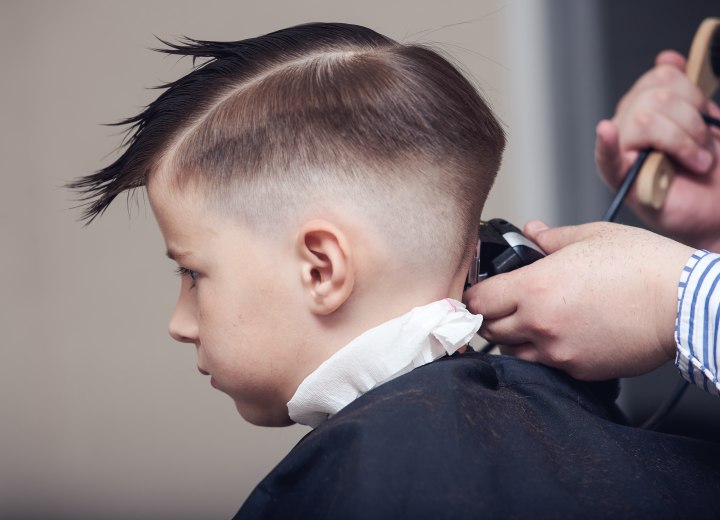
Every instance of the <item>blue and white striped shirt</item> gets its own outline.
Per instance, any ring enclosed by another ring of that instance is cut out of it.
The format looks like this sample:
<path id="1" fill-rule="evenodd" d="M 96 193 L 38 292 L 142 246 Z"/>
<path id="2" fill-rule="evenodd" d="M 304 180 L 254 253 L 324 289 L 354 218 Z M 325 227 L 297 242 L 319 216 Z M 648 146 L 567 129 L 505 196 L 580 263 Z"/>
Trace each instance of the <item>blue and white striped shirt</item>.
<path id="1" fill-rule="evenodd" d="M 720 395 L 720 384 L 718 380 L 718 365 L 720 354 L 720 254 L 714 254 L 701 249 L 693 254 L 684 267 L 678 289 L 678 312 L 675 333 L 677 348 L 676 365 L 685 379 L 712 394 Z"/>

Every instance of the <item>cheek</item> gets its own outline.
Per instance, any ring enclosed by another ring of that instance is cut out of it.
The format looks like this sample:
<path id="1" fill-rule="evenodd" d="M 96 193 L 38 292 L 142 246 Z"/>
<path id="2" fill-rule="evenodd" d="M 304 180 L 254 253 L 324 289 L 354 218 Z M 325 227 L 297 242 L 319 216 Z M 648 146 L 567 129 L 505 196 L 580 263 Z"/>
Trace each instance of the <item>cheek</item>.
<path id="1" fill-rule="evenodd" d="M 196 295 L 197 309 L 198 331 L 203 345 L 209 347 L 217 343 L 217 338 L 222 336 L 225 333 L 223 325 L 227 320 L 224 311 L 226 307 L 213 293 L 209 288 L 198 286 Z"/>
<path id="2" fill-rule="evenodd" d="M 232 291 L 216 290 L 208 285 L 204 287 L 198 286 L 197 302 L 198 308 L 197 314 L 199 333 L 203 347 L 209 355 L 215 355 L 227 358 L 233 354 L 233 350 L 240 350 L 245 343 L 249 332 L 248 327 L 254 326 L 252 307 L 247 308 L 236 297 L 232 297 Z"/>

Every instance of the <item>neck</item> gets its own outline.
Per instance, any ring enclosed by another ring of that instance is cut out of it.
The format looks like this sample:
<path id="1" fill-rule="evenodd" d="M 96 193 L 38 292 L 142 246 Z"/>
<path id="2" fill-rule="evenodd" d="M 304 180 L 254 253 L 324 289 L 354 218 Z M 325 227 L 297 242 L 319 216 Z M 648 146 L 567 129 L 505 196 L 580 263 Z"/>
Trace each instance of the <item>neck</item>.
<path id="1" fill-rule="evenodd" d="M 328 357 L 364 332 L 383 323 L 402 315 L 414 308 L 447 298 L 461 301 L 466 276 L 464 272 L 451 279 L 430 284 L 423 284 L 419 278 L 414 283 L 406 279 L 402 281 L 390 280 L 382 287 L 376 286 L 373 292 L 365 291 L 360 283 L 352 297 L 339 309 L 331 315 L 320 317 L 317 322 L 319 326 L 318 344 L 330 346 L 324 353 Z"/>
<path id="2" fill-rule="evenodd" d="M 469 313 L 461 303 L 445 298 L 426 305 L 416 307 L 404 314 L 365 331 L 327 359 L 301 383 L 288 404 L 288 410 L 292 420 L 315 427 L 366 392 L 386 382 L 434 360 L 462 349 L 479 328 L 483 318 Z"/>

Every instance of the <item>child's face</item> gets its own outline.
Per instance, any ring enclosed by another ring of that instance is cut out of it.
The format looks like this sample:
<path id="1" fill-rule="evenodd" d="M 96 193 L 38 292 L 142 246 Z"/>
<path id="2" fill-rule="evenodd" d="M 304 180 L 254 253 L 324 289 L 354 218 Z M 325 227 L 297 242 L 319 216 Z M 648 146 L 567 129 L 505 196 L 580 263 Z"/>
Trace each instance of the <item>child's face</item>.
<path id="1" fill-rule="evenodd" d="M 294 276 L 291 241 L 259 235 L 234 221 L 209 212 L 197 198 L 180 193 L 161 177 L 152 180 L 148 188 L 149 198 L 169 253 L 183 271 L 180 294 L 169 327 L 171 336 L 178 341 L 195 344 L 199 371 L 211 375 L 211 385 L 232 397 L 240 414 L 251 423 L 262 425 L 289 425 L 286 404 L 300 383 L 322 360 L 312 359 L 307 347 L 313 337 L 309 329 L 303 327 L 303 309 L 299 278 Z"/>

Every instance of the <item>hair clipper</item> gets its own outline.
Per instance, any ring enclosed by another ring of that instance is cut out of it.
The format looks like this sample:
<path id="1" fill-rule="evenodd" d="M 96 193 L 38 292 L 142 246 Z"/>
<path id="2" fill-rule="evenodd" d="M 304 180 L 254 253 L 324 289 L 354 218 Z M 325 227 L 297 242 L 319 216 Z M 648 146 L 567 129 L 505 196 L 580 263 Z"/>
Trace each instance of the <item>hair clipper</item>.
<path id="1" fill-rule="evenodd" d="M 478 242 L 468 275 L 466 289 L 486 278 L 511 271 L 532 263 L 546 255 L 539 246 L 523 235 L 519 229 L 504 219 L 493 219 L 487 222 L 481 221 L 478 233 Z"/>

